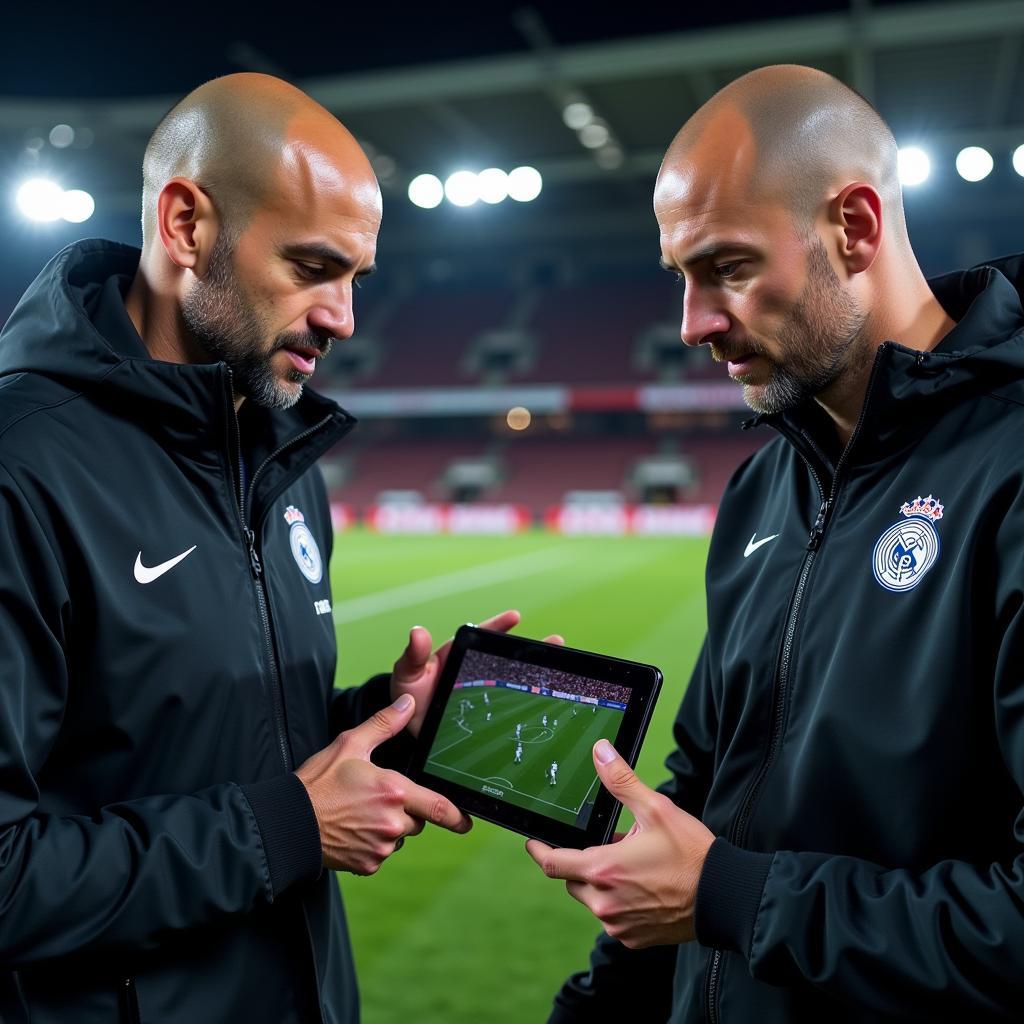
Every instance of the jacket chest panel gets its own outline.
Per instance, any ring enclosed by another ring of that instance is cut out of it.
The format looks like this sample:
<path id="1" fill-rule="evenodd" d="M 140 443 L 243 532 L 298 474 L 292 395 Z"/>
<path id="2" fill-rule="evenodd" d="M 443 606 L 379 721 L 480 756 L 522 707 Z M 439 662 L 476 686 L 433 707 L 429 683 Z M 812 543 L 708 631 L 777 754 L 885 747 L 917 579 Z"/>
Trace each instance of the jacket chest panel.
<path id="1" fill-rule="evenodd" d="M 146 466 L 145 474 L 125 472 L 124 443 L 118 461 L 94 458 L 46 476 L 61 481 L 53 502 L 63 511 L 61 531 L 71 599 L 69 711 L 54 753 L 54 769 L 74 778 L 75 791 L 96 801 L 113 782 L 109 761 L 97 766 L 93 779 L 90 749 L 117 749 L 123 770 L 115 788 L 123 798 L 126 784 L 137 793 L 198 788 L 228 778 L 243 782 L 282 771 L 270 700 L 272 649 L 285 687 L 296 696 L 289 703 L 289 724 L 304 738 L 303 749 L 325 735 L 327 693 L 333 677 L 334 641 L 331 615 L 314 616 L 312 600 L 306 600 L 312 625 L 303 632 L 289 588 L 291 577 L 310 590 L 290 551 L 269 549 L 264 577 L 270 614 L 265 625 L 230 481 L 221 465 L 203 466 L 177 460 L 155 446 L 137 446 L 130 459 Z"/>
<path id="2" fill-rule="evenodd" d="M 989 490 L 986 466 L 956 467 L 926 446 L 894 471 L 878 465 L 852 473 L 842 489 L 808 577 L 804 606 L 794 636 L 780 744 L 751 823 L 751 843 L 766 848 L 834 849 L 878 860 L 882 850 L 894 863 L 913 864 L 937 847 L 957 851 L 974 831 L 963 826 L 981 815 L 977 792 L 979 770 L 999 771 L 991 740 L 991 689 L 973 682 L 992 679 L 995 646 L 984 641 L 990 633 L 984 610 L 992 604 L 982 582 L 992 576 L 978 562 L 984 543 L 984 515 L 976 496 Z M 943 504 L 941 518 L 925 499 L 930 496 Z M 912 809 L 917 829 L 904 827 Z"/>

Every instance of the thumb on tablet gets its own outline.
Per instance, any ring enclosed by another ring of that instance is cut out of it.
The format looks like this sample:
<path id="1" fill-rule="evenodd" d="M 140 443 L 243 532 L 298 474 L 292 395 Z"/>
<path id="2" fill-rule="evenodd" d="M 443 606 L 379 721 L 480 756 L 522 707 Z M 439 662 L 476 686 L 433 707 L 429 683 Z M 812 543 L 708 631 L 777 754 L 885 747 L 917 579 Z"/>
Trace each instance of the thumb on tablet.
<path id="1" fill-rule="evenodd" d="M 644 784 L 629 765 L 615 750 L 611 743 L 606 739 L 601 739 L 593 747 L 594 760 L 600 779 L 609 792 L 633 813 L 635 817 L 639 820 L 651 797 L 656 795 L 654 791 Z"/>
<path id="2" fill-rule="evenodd" d="M 415 699 L 409 694 L 403 694 L 392 704 L 379 710 L 364 722 L 345 733 L 346 743 L 357 747 L 364 757 L 368 757 L 377 746 L 401 732 L 411 719 L 415 709 Z"/>

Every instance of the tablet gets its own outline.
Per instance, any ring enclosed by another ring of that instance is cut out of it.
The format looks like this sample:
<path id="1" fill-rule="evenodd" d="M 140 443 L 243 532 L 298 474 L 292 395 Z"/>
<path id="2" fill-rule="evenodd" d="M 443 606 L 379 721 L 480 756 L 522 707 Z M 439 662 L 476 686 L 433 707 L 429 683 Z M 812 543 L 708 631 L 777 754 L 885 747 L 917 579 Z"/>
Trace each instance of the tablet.
<path id="1" fill-rule="evenodd" d="M 610 842 L 622 805 L 600 784 L 593 761 L 592 746 L 601 737 L 609 739 L 631 766 L 635 765 L 663 677 L 656 667 L 465 625 L 458 630 L 417 742 L 410 773 L 415 781 L 447 796 L 465 812 L 558 847 L 583 848 Z"/>

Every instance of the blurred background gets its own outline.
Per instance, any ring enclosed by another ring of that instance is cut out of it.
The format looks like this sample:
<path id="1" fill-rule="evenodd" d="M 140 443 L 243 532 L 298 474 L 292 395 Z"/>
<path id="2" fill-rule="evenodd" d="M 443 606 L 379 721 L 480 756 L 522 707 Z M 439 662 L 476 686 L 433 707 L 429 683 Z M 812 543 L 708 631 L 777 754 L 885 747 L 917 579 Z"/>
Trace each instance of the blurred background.
<path id="1" fill-rule="evenodd" d="M 704 5 L 627 4 L 585 11 L 571 4 L 305 7 L 218 4 L 146 13 L 136 4 L 50 5 L 5 16 L 0 79 L 0 321 L 51 254 L 77 237 L 102 236 L 138 245 L 142 154 L 151 129 L 175 101 L 205 79 L 244 69 L 291 79 L 348 124 L 372 159 L 385 197 L 376 273 L 356 297 L 356 334 L 319 368 L 314 384 L 359 417 L 359 428 L 324 462 L 338 534 L 332 570 L 342 686 L 391 665 L 414 622 L 442 637 L 507 605 L 521 608 L 527 635 L 562 632 L 571 644 L 660 664 L 667 682 L 639 769 L 654 784 L 671 744 L 670 726 L 703 632 L 703 560 L 718 498 L 732 470 L 769 435 L 740 428 L 746 412 L 724 369 L 679 342 L 680 286 L 662 270 L 650 197 L 661 155 L 679 126 L 718 88 L 754 66 L 797 61 L 834 73 L 874 103 L 897 135 L 910 236 L 927 275 L 1024 248 L 1024 3 L 1019 0 L 924 2 L 816 2 Z M 520 839 L 481 823 L 466 839 L 425 833 L 369 880 L 344 877 L 368 1024 L 407 1021 L 543 1021 L 554 989 L 569 971 L 583 967 L 595 926 L 590 916 L 526 859 Z"/>

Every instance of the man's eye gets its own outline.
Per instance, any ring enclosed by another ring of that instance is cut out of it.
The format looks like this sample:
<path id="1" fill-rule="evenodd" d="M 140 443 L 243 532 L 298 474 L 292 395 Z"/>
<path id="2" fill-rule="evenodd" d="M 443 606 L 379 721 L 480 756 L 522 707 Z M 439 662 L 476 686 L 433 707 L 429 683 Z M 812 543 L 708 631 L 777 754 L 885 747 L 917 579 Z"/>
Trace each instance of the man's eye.
<path id="1" fill-rule="evenodd" d="M 734 277 L 737 270 L 742 264 L 742 261 L 734 261 L 715 266 L 714 271 L 714 275 L 720 279 L 728 279 Z"/>
<path id="2" fill-rule="evenodd" d="M 295 261 L 295 267 L 298 275 L 307 280 L 317 280 L 323 277 L 325 273 L 325 267 L 321 265 L 310 264 L 299 261 Z"/>

